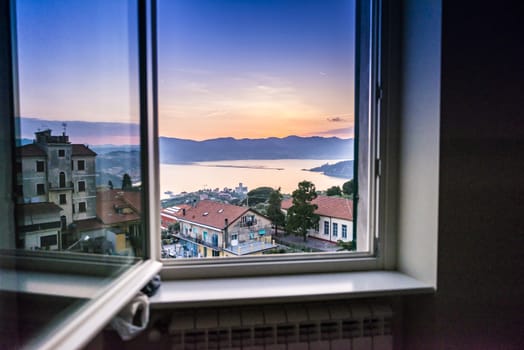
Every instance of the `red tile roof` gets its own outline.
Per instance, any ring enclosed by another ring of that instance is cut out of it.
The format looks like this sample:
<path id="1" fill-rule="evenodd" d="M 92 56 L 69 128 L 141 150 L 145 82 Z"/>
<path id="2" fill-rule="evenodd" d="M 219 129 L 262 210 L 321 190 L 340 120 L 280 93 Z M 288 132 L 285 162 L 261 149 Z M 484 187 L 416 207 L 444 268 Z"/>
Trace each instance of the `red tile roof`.
<path id="1" fill-rule="evenodd" d="M 323 216 L 344 219 L 348 220 L 353 221 L 353 201 L 349 199 L 337 197 L 323 196 L 319 196 L 311 202 L 319 207 L 314 213 Z M 288 198 L 290 199 L 283 200 L 281 207 L 285 210 L 289 209 L 292 205 L 292 198 Z"/>
<path id="2" fill-rule="evenodd" d="M 28 144 L 17 148 L 17 153 L 23 157 L 46 157 L 46 154 L 44 150 L 43 150 L 35 144 Z"/>
<path id="3" fill-rule="evenodd" d="M 95 156 L 97 155 L 94 151 L 90 149 L 86 146 L 82 144 L 72 144 L 72 155 L 75 156 Z"/>
<path id="4" fill-rule="evenodd" d="M 141 219 L 140 211 L 139 210 L 141 206 L 135 207 L 136 203 L 131 202 L 136 202 L 140 203 L 140 192 L 129 192 L 118 190 L 104 190 L 97 192 L 97 216 L 103 223 L 108 225 L 132 221 L 137 221 Z M 127 214 L 119 213 L 118 214 L 117 209 L 122 209 L 125 208 L 129 208 L 132 212 Z M 127 200 L 131 199 L 131 201 Z"/>
<path id="5" fill-rule="evenodd" d="M 37 203 L 17 204 L 16 208 L 18 215 L 22 215 L 27 217 L 30 216 L 48 214 L 56 214 L 61 212 L 62 208 L 54 203 L 50 202 L 40 202 L 42 203 Z"/>
<path id="6" fill-rule="evenodd" d="M 228 218 L 228 224 L 230 225 L 244 214 L 251 210 L 247 207 L 242 207 L 209 200 L 203 200 L 196 203 L 196 207 L 192 207 L 186 210 L 185 217 L 182 210 L 172 216 L 174 216 L 180 219 L 187 220 L 199 224 L 214 227 L 218 229 L 223 229 L 225 226 L 225 219 Z"/>
<path id="7" fill-rule="evenodd" d="M 94 218 L 90 219 L 80 220 L 74 222 L 78 231 L 83 231 L 99 229 L 103 228 L 105 226 L 98 219 Z"/>

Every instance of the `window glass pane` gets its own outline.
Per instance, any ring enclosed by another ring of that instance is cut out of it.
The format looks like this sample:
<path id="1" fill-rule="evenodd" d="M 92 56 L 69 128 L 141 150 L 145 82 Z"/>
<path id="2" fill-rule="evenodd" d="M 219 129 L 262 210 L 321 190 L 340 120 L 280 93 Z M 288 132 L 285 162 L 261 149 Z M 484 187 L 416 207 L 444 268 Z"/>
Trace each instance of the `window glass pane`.
<path id="1" fill-rule="evenodd" d="M 355 0 L 327 1 L 218 1 L 160 0 L 158 9 L 160 178 L 162 215 L 163 257 L 169 258 L 264 255 L 279 253 L 336 252 L 351 246 L 357 235 L 339 235 L 337 226 L 330 235 L 330 223 L 335 219 L 342 225 L 353 227 L 353 192 L 355 105 Z M 206 240 L 200 232 L 203 228 L 208 232 Z"/>
<path id="2" fill-rule="evenodd" d="M 13 182 L 16 194 L 16 229 L 11 236 L 14 249 L 0 251 L 0 298 L 9 305 L 0 334 L 2 344 L 8 348 L 21 348 L 44 329 L 53 334 L 52 328 L 91 299 L 100 296 L 114 279 L 143 257 L 146 236 L 142 224 L 140 151 L 138 101 L 137 5 L 135 1 L 123 0 L 46 1 L 16 0 L 14 16 L 16 44 L 15 54 L 18 91 L 14 91 L 19 109 L 16 118 L 15 175 Z"/>
<path id="3" fill-rule="evenodd" d="M 113 254 L 129 256 L 141 255 L 141 234 L 135 238 L 130 235 L 131 227 L 141 227 L 139 141 L 137 85 L 136 23 L 136 15 L 130 18 L 130 11 L 136 11 L 132 1 L 79 1 L 71 2 L 18 0 L 17 5 L 17 28 L 20 117 L 17 156 L 22 165 L 18 185 L 22 186 L 23 195 L 18 198 L 18 222 L 17 247 L 32 250 L 49 249 L 40 245 L 38 237 L 54 235 L 57 239 L 56 250 L 76 252 L 97 250 L 90 245 L 97 245 L 97 240 L 104 240 Z M 27 229 L 28 222 L 57 226 L 52 229 L 41 230 Z M 65 229 L 60 229 L 61 217 L 65 217 Z"/>

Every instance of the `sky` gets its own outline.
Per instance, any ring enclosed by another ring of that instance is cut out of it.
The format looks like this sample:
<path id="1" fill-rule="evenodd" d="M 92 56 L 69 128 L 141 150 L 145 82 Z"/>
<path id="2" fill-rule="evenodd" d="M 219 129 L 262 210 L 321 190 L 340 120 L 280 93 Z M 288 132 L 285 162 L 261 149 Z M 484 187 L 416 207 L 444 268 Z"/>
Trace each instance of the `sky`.
<path id="1" fill-rule="evenodd" d="M 353 136 L 354 0 L 159 0 L 158 16 L 160 136 L 200 140 L 221 137 L 250 138 L 298 136 L 337 136 L 345 138 Z M 102 1 L 17 0 L 20 106 L 21 116 L 59 121 L 83 121 L 125 123 L 137 123 L 137 57 L 134 1 L 120 0 Z M 112 142 L 98 141 L 95 133 L 91 144 Z"/>

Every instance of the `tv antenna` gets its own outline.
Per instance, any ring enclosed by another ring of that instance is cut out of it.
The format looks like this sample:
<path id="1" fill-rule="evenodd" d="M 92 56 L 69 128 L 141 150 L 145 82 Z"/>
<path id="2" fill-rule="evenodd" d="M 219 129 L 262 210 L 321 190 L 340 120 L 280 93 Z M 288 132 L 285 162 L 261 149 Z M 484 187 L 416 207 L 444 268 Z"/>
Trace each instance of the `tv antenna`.
<path id="1" fill-rule="evenodd" d="M 65 122 L 62 123 L 63 131 L 64 136 L 66 133 L 67 123 Z"/>

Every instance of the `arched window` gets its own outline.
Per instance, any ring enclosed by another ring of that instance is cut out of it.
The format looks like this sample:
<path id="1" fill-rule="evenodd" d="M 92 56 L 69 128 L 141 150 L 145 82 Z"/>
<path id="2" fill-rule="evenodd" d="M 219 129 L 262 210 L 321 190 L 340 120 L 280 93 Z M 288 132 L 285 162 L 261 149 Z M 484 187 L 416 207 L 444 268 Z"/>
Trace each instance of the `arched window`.
<path id="1" fill-rule="evenodd" d="M 64 172 L 60 172 L 59 177 L 59 187 L 61 188 L 66 187 L 66 177 Z"/>

